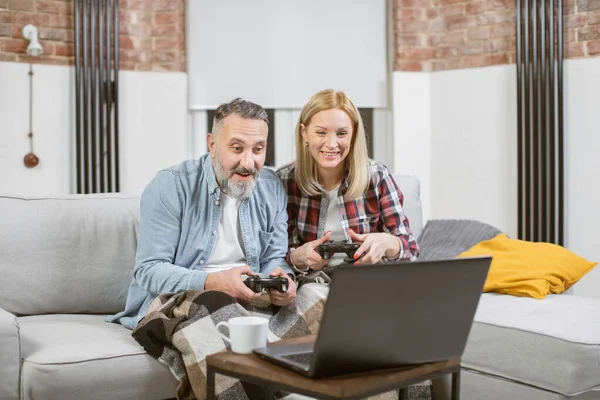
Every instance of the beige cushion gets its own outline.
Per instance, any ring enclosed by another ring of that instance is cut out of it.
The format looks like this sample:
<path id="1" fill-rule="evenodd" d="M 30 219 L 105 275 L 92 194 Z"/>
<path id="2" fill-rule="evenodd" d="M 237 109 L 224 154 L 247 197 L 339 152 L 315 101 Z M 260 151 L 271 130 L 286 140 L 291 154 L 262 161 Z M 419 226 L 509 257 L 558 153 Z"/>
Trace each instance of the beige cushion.
<path id="1" fill-rule="evenodd" d="M 27 198 L 0 196 L 0 307 L 14 314 L 27 315 L 50 313 L 114 313 L 123 310 L 132 274 L 137 243 L 137 232 L 139 209 L 139 198 L 113 194 L 100 195 L 69 195 L 53 198 Z"/>
<path id="2" fill-rule="evenodd" d="M 43 316 L 28 316 L 19 318 L 23 362 L 21 381 L 22 399 L 59 399 L 63 400 L 76 399 L 98 400 L 113 399 L 162 399 L 174 397 L 175 393 L 176 381 L 166 366 L 147 354 L 132 337 L 130 331 L 120 325 L 104 322 L 104 315 L 47 315 Z"/>

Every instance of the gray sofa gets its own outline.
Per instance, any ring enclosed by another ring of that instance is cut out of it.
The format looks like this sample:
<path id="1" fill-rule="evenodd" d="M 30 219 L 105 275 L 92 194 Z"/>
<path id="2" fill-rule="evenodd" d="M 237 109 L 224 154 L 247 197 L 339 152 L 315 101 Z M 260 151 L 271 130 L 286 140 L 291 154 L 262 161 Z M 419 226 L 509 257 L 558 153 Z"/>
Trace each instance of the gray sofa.
<path id="1" fill-rule="evenodd" d="M 58 198 L 36 198 L 0 197 L 0 399 L 162 399 L 174 397 L 176 382 L 166 367 L 147 354 L 131 337 L 130 331 L 119 325 L 104 322 L 105 315 L 123 309 L 131 276 L 137 241 L 139 198 L 116 195 L 75 195 Z"/>
<path id="2" fill-rule="evenodd" d="M 113 194 L 109 195 L 72 195 L 55 198 L 0 196 L 0 399 L 162 399 L 174 397 L 176 382 L 167 368 L 148 355 L 132 338 L 129 331 L 119 325 L 104 322 L 104 316 L 123 309 L 132 272 L 137 236 L 139 198 Z M 600 366 L 598 350 L 600 299 L 584 299 L 573 296 L 558 296 L 542 301 L 489 294 L 483 294 L 463 362 L 461 393 L 463 399 L 563 399 L 579 394 L 577 399 L 600 398 L 592 388 L 600 384 Z M 418 180 L 400 175 L 398 181 L 405 195 L 405 209 L 416 236 L 423 230 Z M 435 388 L 439 399 L 445 394 L 441 380 Z"/>

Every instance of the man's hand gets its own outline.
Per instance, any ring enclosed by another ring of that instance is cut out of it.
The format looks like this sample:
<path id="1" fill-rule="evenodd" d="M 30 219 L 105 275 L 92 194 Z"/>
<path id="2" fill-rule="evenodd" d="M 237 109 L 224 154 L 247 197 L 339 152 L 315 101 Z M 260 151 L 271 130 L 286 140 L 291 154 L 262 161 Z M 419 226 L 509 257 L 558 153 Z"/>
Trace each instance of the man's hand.
<path id="1" fill-rule="evenodd" d="M 291 255 L 291 262 L 299 268 L 309 267 L 314 270 L 320 270 L 327 264 L 328 260 L 323 259 L 317 251 L 313 250 L 318 246 L 330 240 L 331 233 L 329 230 L 322 238 L 306 243 L 296 249 Z"/>
<path id="2" fill-rule="evenodd" d="M 274 277 L 285 277 L 288 281 L 288 287 L 285 293 L 280 292 L 274 289 L 270 289 L 268 292 L 272 304 L 279 306 L 284 306 L 290 303 L 295 299 L 296 295 L 296 290 L 297 288 L 295 283 L 287 274 L 283 269 L 279 267 L 275 267 L 269 276 Z"/>
<path id="3" fill-rule="evenodd" d="M 348 229 L 349 235 L 353 241 L 361 243 L 360 247 L 355 252 L 354 258 L 358 258 L 361 254 L 366 253 L 365 255 L 354 263 L 355 265 L 364 264 L 374 264 L 380 261 L 383 256 L 386 255 L 392 257 L 400 252 L 400 245 L 398 239 L 394 236 L 388 233 L 381 232 L 377 233 L 361 234 L 356 233 L 352 229 Z"/>
<path id="4" fill-rule="evenodd" d="M 235 298 L 242 301 L 248 302 L 256 297 L 260 296 L 260 293 L 255 293 L 243 283 L 241 276 L 246 275 L 251 276 L 256 275 L 250 268 L 249 266 L 243 266 L 239 267 L 235 267 L 225 271 L 208 274 L 205 284 L 205 290 L 216 290 L 226 293 Z"/>

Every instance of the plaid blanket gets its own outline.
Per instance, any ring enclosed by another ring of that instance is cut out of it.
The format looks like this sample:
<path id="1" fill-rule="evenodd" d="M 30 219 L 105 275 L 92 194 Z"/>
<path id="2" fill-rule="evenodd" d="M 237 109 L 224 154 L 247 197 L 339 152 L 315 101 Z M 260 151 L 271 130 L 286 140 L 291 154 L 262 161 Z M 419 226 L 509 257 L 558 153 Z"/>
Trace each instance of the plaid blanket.
<path id="1" fill-rule="evenodd" d="M 202 291 L 192 290 L 174 294 L 163 294 L 155 299 L 144 318 L 132 332 L 133 337 L 141 344 L 148 353 L 167 366 L 178 382 L 176 395 L 178 399 L 206 399 L 206 356 L 226 350 L 229 346 L 219 335 L 216 328 L 217 323 L 238 316 L 260 316 L 269 318 L 269 341 L 299 337 L 317 333 L 329 287 L 314 283 L 302 285 L 294 302 L 284 307 L 271 306 L 266 295 L 249 304 L 242 305 L 229 295 L 216 291 Z M 217 374 L 215 384 L 218 399 L 276 399 L 285 397 L 289 393 L 264 389 L 255 385 Z M 397 399 L 396 391 L 377 396 L 377 399 Z"/>

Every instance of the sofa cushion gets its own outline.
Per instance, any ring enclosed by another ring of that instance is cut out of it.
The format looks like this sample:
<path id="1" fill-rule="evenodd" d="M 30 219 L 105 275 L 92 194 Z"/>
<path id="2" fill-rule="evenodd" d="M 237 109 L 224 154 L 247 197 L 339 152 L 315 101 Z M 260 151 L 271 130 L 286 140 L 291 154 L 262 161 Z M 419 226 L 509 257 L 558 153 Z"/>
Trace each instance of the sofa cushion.
<path id="1" fill-rule="evenodd" d="M 423 229 L 422 210 L 422 206 L 420 198 L 420 183 L 417 177 L 409 175 L 394 174 L 394 178 L 401 190 L 404 197 L 403 210 L 408 219 L 414 237 L 418 239 Z"/>
<path id="2" fill-rule="evenodd" d="M 504 234 L 500 234 L 492 239 L 480 242 L 459 256 L 463 257 L 492 255 L 492 261 L 487 279 L 484 288 L 484 292 L 495 292 L 520 296 L 527 296 L 542 299 L 551 293 L 558 294 L 568 289 L 584 275 L 597 265 L 597 262 L 592 262 L 576 254 L 564 247 L 553 243 L 533 242 L 509 238 Z"/>
<path id="3" fill-rule="evenodd" d="M 569 396 L 588 391 L 600 385 L 600 319 L 600 299 L 574 296 L 552 295 L 543 300 L 488 293 L 482 295 L 462 360 L 462 366 L 477 371 L 501 377 Z"/>
<path id="4" fill-rule="evenodd" d="M 139 198 L 113 194 L 99 195 L 68 195 L 50 198 L 0 196 L 0 299 L 0 307 L 16 315 L 30 315 L 48 313 L 114 313 L 123 310 L 132 274 L 137 243 L 137 232 L 139 209 Z"/>
<path id="5" fill-rule="evenodd" d="M 55 315 L 19 317 L 23 363 L 21 381 L 22 399 L 114 399 L 118 398 L 139 399 L 162 399 L 174 397 L 177 382 L 166 366 L 147 354 L 143 349 L 131 336 L 131 331 L 119 325 L 105 322 L 103 315 Z"/>
<path id="6" fill-rule="evenodd" d="M 559 393 L 547 391 L 536 387 L 500 377 L 485 374 L 475 371 L 462 369 L 460 379 L 460 399 L 463 400 L 556 400 L 596 400 L 600 399 L 600 392 L 595 389 L 581 394 L 577 396 L 566 396 Z"/>
<path id="7" fill-rule="evenodd" d="M 0 308 L 0 399 L 11 399 L 18 398 L 19 388 L 19 381 L 21 357 L 19 342 L 19 325 L 15 316 Z"/>

